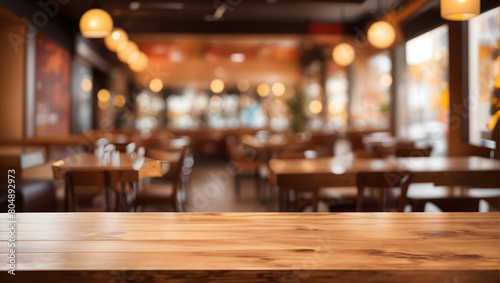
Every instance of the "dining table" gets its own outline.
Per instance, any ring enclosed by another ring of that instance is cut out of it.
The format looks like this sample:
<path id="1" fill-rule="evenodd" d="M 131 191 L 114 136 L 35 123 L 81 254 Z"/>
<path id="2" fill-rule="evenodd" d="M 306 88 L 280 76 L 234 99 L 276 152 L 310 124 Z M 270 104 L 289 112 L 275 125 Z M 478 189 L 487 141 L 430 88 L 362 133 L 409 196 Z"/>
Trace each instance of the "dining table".
<path id="1" fill-rule="evenodd" d="M 362 200 L 364 189 L 367 185 L 371 185 L 375 187 L 401 187 L 402 191 L 398 209 L 403 212 L 409 186 L 413 183 L 433 183 L 437 186 L 467 186 L 481 188 L 500 188 L 500 161 L 476 156 L 450 157 L 445 156 L 437 157 L 414 157 L 364 158 L 357 158 L 351 155 L 331 157 L 323 157 L 312 159 L 273 159 L 269 161 L 271 183 L 277 185 L 281 191 L 292 190 L 318 190 L 323 187 L 358 187 L 357 211 L 361 210 Z M 377 180 L 373 184 L 366 184 L 361 176 Z"/>
<path id="2" fill-rule="evenodd" d="M 135 156 L 123 153 L 119 153 L 119 162 L 115 163 L 111 159 L 106 161 L 92 153 L 77 153 L 57 161 L 52 164 L 54 179 L 59 180 L 66 180 L 66 201 L 68 201 L 68 196 L 70 189 L 66 175 L 68 172 L 75 173 L 103 173 L 107 175 L 104 186 L 111 187 L 111 183 L 122 184 L 122 190 L 122 194 L 118 194 L 117 204 L 116 208 L 119 210 L 122 207 L 121 202 L 121 196 L 127 196 L 123 192 L 127 191 L 124 184 L 129 184 L 129 189 L 137 188 L 137 183 L 144 178 L 149 177 L 160 177 L 166 174 L 170 168 L 170 162 L 162 162 L 158 160 L 141 156 Z M 88 180 L 90 185 L 94 180 Z"/>
<path id="3" fill-rule="evenodd" d="M 256 282 L 385 282 L 488 283 L 499 282 L 500 238 L 500 213 L 340 213 L 136 213 L 20 213 L 16 214 L 15 277 L 7 273 L 7 264 L 0 264 L 0 282 L 6 282 Z M 0 232 L 0 257 L 4 263 L 10 251 L 7 245 L 8 231 L 3 228 Z M 5 228 L 9 222 L 7 212 L 0 215 L 0 225 Z"/>

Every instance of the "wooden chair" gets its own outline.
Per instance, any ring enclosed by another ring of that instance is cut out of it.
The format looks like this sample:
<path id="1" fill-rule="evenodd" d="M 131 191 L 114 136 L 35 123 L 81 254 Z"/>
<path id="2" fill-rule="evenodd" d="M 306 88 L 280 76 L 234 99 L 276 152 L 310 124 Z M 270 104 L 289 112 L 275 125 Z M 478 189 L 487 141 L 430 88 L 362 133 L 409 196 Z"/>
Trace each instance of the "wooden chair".
<path id="1" fill-rule="evenodd" d="M 379 188 L 383 190 L 382 192 L 384 192 L 388 189 L 401 186 L 403 182 L 407 181 L 410 176 L 409 172 L 400 172 L 397 174 L 389 174 L 386 172 L 361 172 L 357 174 L 357 178 L 356 182 L 358 190 L 357 197 L 356 211 L 359 212 L 363 211 L 363 206 L 364 192 L 366 187 Z M 385 198 L 385 194 L 382 194 L 381 200 L 380 210 L 382 211 L 384 207 Z"/>
<path id="2" fill-rule="evenodd" d="M 453 196 L 433 198 L 419 197 L 411 197 L 403 196 L 412 208 L 412 212 L 423 212 L 425 208 L 426 203 L 432 203 L 438 207 L 444 212 L 477 212 L 479 209 L 479 203 L 481 199 L 498 208 L 498 197 L 482 197 L 468 196 L 468 188 L 463 187 L 461 196 Z M 488 158 L 492 157 L 491 156 L 492 149 L 483 147 L 468 145 L 464 150 L 464 154 L 470 156 L 478 156 Z M 475 180 L 461 180 L 454 178 L 449 183 L 439 184 L 442 186 L 453 186 L 470 185 Z M 430 156 L 430 150 L 428 153 L 427 149 L 419 151 L 418 150 L 411 153 L 411 157 L 426 156 Z M 479 188 L 483 187 L 479 179 L 477 182 L 477 187 Z"/>
<path id="3" fill-rule="evenodd" d="M 280 206 L 283 211 L 289 211 L 291 202 L 290 199 L 291 198 L 290 193 L 297 191 L 295 190 L 285 190 L 279 189 L 279 196 Z M 284 151 L 277 154 L 277 159 L 302 159 L 306 158 L 304 151 Z M 312 189 L 312 196 L 311 200 L 313 208 L 313 212 L 317 212 L 318 194 L 318 189 Z M 295 201 L 299 200 L 297 194 L 294 193 Z M 307 198 L 307 195 L 304 197 Z"/>
<path id="4" fill-rule="evenodd" d="M 153 183 L 145 184 L 140 188 L 134 201 L 135 212 L 139 206 L 155 203 L 165 204 L 171 204 L 175 212 L 183 212 L 182 202 L 179 202 L 178 193 L 181 181 L 182 167 L 187 150 L 187 146 L 184 147 L 182 147 L 181 155 L 177 163 L 173 163 L 167 160 L 168 156 L 172 152 L 161 150 L 152 150 L 148 151 L 148 157 L 159 160 L 163 163 L 170 165 L 169 173 L 164 176 L 159 178 L 170 183 Z"/>
<path id="5" fill-rule="evenodd" d="M 330 188 L 326 187 L 327 188 L 320 188 L 318 192 L 318 201 L 322 201 L 326 202 L 330 204 L 330 211 L 356 211 L 356 206 L 358 194 L 356 188 L 349 187 L 343 188 L 334 187 Z M 377 158 L 381 158 L 381 155 L 375 152 L 363 150 L 356 150 L 352 152 L 354 158 L 364 158 L 368 159 Z M 373 197 L 373 190 L 371 190 L 370 198 L 364 198 L 363 201 L 368 211 L 375 211 L 378 209 L 374 209 L 377 203 L 375 197 Z M 382 198 L 383 196 L 379 197 Z"/>
<path id="6" fill-rule="evenodd" d="M 427 157 L 431 155 L 433 149 L 434 148 L 430 146 L 430 147 L 421 148 L 409 147 L 400 147 L 396 148 L 396 152 L 395 153 L 396 157 Z"/>
<path id="7" fill-rule="evenodd" d="M 70 172 L 65 173 L 65 179 L 66 183 L 65 188 L 65 211 L 76 211 L 76 200 L 75 187 L 104 187 L 105 207 L 106 211 L 111 211 L 110 198 L 111 187 L 111 183 L 108 172 L 94 172 L 90 171 L 82 172 Z"/>
<path id="8" fill-rule="evenodd" d="M 259 183 L 260 178 L 259 171 L 261 166 L 261 162 L 257 159 L 255 155 L 248 156 L 242 148 L 238 140 L 235 136 L 228 136 L 226 139 L 227 151 L 234 173 L 234 177 L 236 196 L 239 200 L 241 193 L 241 178 L 246 175 L 250 174 L 254 176 L 256 193 L 258 199 L 259 193 Z"/>

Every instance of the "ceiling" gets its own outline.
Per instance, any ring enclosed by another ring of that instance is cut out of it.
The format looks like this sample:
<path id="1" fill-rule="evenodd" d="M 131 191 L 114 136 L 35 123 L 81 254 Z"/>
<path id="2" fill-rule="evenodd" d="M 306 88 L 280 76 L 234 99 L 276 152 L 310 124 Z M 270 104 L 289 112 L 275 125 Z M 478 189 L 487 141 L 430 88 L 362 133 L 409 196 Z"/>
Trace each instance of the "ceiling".
<path id="1" fill-rule="evenodd" d="M 346 23 L 351 24 L 362 21 L 368 17 L 375 17 L 384 11 L 396 8 L 411 0 L 282 0 L 146 0 L 142 1 L 104 0 L 98 0 L 97 5 L 111 13 L 116 27 L 122 27 L 130 33 L 195 33 L 260 34 L 264 33 L 303 34 L 308 33 L 310 23 Z M 77 23 L 82 14 L 93 6 L 91 1 L 74 1 L 62 6 L 63 13 Z"/>

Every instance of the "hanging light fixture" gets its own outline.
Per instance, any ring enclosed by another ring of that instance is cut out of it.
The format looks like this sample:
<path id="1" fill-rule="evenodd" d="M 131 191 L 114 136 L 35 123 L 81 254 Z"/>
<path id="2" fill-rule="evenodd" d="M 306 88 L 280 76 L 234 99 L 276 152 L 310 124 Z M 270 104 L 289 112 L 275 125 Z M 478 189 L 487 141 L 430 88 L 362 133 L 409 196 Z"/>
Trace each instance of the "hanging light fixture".
<path id="1" fill-rule="evenodd" d="M 367 37 L 370 44 L 374 47 L 380 49 L 385 49 L 389 47 L 394 43 L 396 36 L 395 30 L 393 26 L 389 23 L 385 21 L 377 21 L 370 26 L 367 32 Z M 379 10 L 382 10 L 382 0 L 378 1 Z"/>
<path id="2" fill-rule="evenodd" d="M 104 42 L 107 48 L 111 51 L 115 52 L 117 51 L 119 47 L 123 46 L 123 47 L 127 44 L 128 40 L 128 36 L 126 32 L 123 29 L 119 28 L 114 28 L 113 31 L 104 38 Z"/>
<path id="3" fill-rule="evenodd" d="M 355 57 L 355 51 L 353 47 L 349 44 L 345 42 L 343 42 L 339 44 L 333 49 L 332 55 L 333 61 L 338 65 L 344 67 L 349 65 L 354 61 Z M 345 19 L 345 13 L 344 9 L 342 9 L 341 13 L 341 21 L 343 25 L 345 22 L 344 17 Z"/>
<path id="4" fill-rule="evenodd" d="M 94 2 L 93 8 L 85 12 L 80 19 L 79 25 L 82 35 L 87 38 L 103 38 L 107 36 L 112 31 L 113 27 L 113 21 L 111 16 L 105 11 L 97 7 L 97 3 Z"/>
<path id="5" fill-rule="evenodd" d="M 149 60 L 146 54 L 142 52 L 138 51 L 137 51 L 132 54 L 129 57 L 128 61 L 128 65 L 131 70 L 135 72 L 140 72 L 144 71 L 147 67 Z"/>
<path id="6" fill-rule="evenodd" d="M 218 79 L 214 79 L 210 84 L 210 88 L 212 92 L 216 94 L 221 93 L 224 89 L 224 82 L 222 80 Z"/>
<path id="7" fill-rule="evenodd" d="M 466 21 L 480 14 L 480 0 L 441 0 L 440 4 L 441 8 L 441 18 L 452 21 Z"/>
<path id="8" fill-rule="evenodd" d="M 369 27 L 367 34 L 368 40 L 371 45 L 379 49 L 385 49 L 389 47 L 394 43 L 396 35 L 394 27 L 386 21 L 378 21 L 373 24 Z"/>
<path id="9" fill-rule="evenodd" d="M 355 51 L 353 47 L 349 44 L 344 42 L 339 44 L 333 49 L 332 55 L 334 62 L 338 65 L 344 67 L 349 65 L 354 61 L 355 57 Z"/>
<path id="10" fill-rule="evenodd" d="M 163 88 L 163 82 L 158 78 L 153 78 L 149 83 L 149 89 L 154 92 L 156 93 L 160 92 Z"/>
<path id="11" fill-rule="evenodd" d="M 129 58 L 131 54 L 138 51 L 138 47 L 136 43 L 132 41 L 128 41 L 125 45 L 121 44 L 118 46 L 117 55 L 117 56 L 121 62 L 122 61 L 123 63 L 127 63 Z"/>
<path id="12" fill-rule="evenodd" d="M 268 84 L 262 83 L 258 85 L 257 89 L 257 93 L 260 97 L 264 97 L 268 96 L 269 92 L 270 92 L 270 88 Z"/>

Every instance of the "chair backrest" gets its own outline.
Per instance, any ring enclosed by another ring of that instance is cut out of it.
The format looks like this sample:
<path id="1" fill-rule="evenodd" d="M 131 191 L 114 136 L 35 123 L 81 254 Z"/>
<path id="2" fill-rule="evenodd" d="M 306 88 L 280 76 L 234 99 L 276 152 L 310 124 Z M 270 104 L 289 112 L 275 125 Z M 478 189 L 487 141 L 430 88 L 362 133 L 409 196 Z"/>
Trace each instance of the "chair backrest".
<path id="1" fill-rule="evenodd" d="M 282 152 L 278 154 L 277 158 L 280 159 L 302 159 L 306 158 L 305 153 L 305 152 L 300 151 L 302 152 Z"/>
<path id="2" fill-rule="evenodd" d="M 71 186 L 103 186 L 107 185 L 108 172 L 98 171 L 100 172 L 86 171 L 71 171 L 67 172 L 65 176 L 67 181 L 69 180 Z"/>
<path id="3" fill-rule="evenodd" d="M 414 200 L 412 204 L 415 207 L 412 207 L 412 212 L 424 212 L 426 202 L 432 203 L 441 209 L 442 212 L 479 212 L 479 206 L 480 198 L 472 198 L 466 197 L 460 198 L 454 197 L 452 198 L 425 199 L 419 200 Z"/>
<path id="4" fill-rule="evenodd" d="M 481 146 L 467 145 L 464 149 L 463 155 L 468 156 L 476 156 L 488 158 L 491 158 L 491 154 L 493 150 L 490 148 L 485 147 Z"/>
<path id="5" fill-rule="evenodd" d="M 363 150 L 355 150 L 354 152 L 353 150 L 353 155 L 355 158 L 364 159 L 377 158 L 381 158 L 381 155 L 375 152 Z"/>
<path id="6" fill-rule="evenodd" d="M 405 147 L 403 148 L 397 148 L 395 153 L 396 157 L 427 157 L 431 155 L 433 148 L 431 147 L 422 148 L 418 148 L 412 147 L 414 148 L 409 147 Z"/>
<path id="7" fill-rule="evenodd" d="M 155 149 L 151 149 L 147 151 L 147 156 L 154 159 L 158 160 L 162 163 L 167 163 L 170 165 L 170 169 L 168 173 L 162 178 L 172 180 L 174 184 L 174 190 L 176 190 L 179 183 L 181 179 L 182 170 L 185 158 L 188 150 L 188 146 L 184 146 L 180 148 L 180 156 L 177 162 L 171 162 L 171 158 L 172 154 L 177 154 L 169 150 Z"/>

